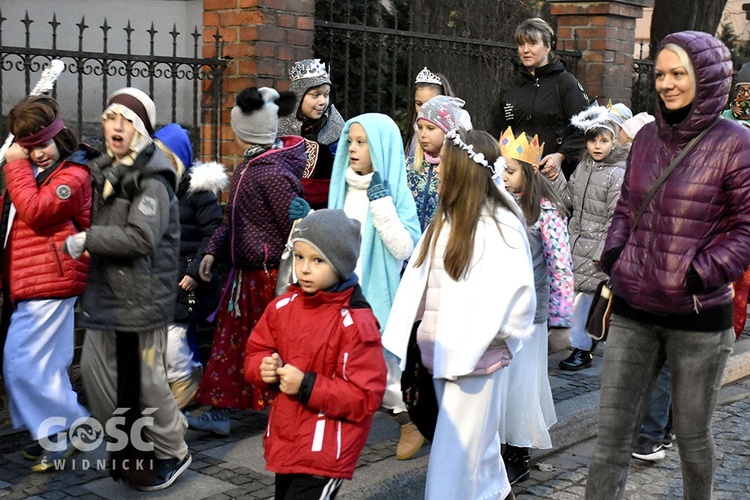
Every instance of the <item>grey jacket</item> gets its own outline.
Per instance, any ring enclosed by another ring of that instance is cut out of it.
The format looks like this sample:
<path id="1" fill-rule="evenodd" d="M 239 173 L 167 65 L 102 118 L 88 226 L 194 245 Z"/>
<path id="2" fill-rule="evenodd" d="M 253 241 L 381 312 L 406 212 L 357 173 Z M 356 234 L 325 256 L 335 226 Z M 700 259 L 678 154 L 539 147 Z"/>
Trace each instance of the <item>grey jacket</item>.
<path id="1" fill-rule="evenodd" d="M 91 255 L 87 286 L 82 298 L 82 310 L 78 323 L 85 328 L 133 332 L 148 331 L 171 323 L 176 294 L 180 237 L 179 206 L 175 193 L 177 178 L 171 163 L 162 152 L 152 144 L 139 154 L 131 168 L 120 165 L 101 167 L 95 162 L 92 171 L 95 194 L 94 210 L 91 227 L 86 230 L 85 248 Z M 110 175 L 119 168 L 122 175 L 115 183 L 115 192 L 104 201 L 100 201 L 105 174 L 109 179 L 120 177 Z"/>
<path id="2" fill-rule="evenodd" d="M 595 162 L 587 152 L 567 183 L 562 175 L 558 177 L 559 181 L 554 184 L 571 214 L 568 226 L 576 292 L 593 293 L 599 281 L 607 278 L 606 274 L 597 270 L 594 261 L 600 259 L 609 228 L 620 193 L 629 146 L 619 146 L 601 162 Z"/>

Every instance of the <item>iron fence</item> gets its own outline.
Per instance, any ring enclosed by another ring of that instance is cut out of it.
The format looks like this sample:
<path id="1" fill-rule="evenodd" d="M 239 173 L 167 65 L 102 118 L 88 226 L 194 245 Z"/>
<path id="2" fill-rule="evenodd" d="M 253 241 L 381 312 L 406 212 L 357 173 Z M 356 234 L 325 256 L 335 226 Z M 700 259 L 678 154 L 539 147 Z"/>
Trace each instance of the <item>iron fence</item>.
<path id="1" fill-rule="evenodd" d="M 646 44 L 641 43 L 639 47 L 639 57 L 633 60 L 633 75 L 631 105 L 634 114 L 645 111 L 653 115 L 656 97 L 654 83 L 654 61 L 649 58 L 644 58 L 644 49 L 650 54 L 651 52 Z"/>
<path id="2" fill-rule="evenodd" d="M 363 2 L 370 6 L 357 16 L 353 15 L 354 3 L 350 1 L 347 8 L 341 8 L 345 15 L 334 16 L 325 1 L 318 5 L 327 8 L 328 19 L 317 18 L 315 24 L 314 54 L 329 65 L 337 106 L 346 119 L 365 112 L 382 112 L 394 118 L 402 130 L 406 130 L 414 93 L 413 82 L 416 75 L 424 66 L 447 77 L 457 95 L 466 101 L 466 107 L 476 128 L 488 129 L 491 121 L 490 109 L 504 82 L 513 75 L 518 59 L 516 44 L 489 40 L 424 32 L 413 30 L 412 12 L 388 11 L 385 7 L 389 2 Z M 576 50 L 559 50 L 556 54 L 568 63 L 568 70 L 575 74 L 580 53 Z M 505 38 L 512 38 L 511 30 Z"/>
<path id="3" fill-rule="evenodd" d="M 24 26 L 24 46 L 8 46 L 3 40 L 5 18 L 0 10 L 0 131 L 3 137 L 7 134 L 7 113 L 14 103 L 29 93 L 35 80 L 50 60 L 59 59 L 65 63 L 65 71 L 53 93 L 60 103 L 67 123 L 82 139 L 95 147 L 101 147 L 101 132 L 98 118 L 110 92 L 125 86 L 138 86 L 153 98 L 157 106 L 159 123 L 166 123 L 165 116 L 169 116 L 169 121 L 180 123 L 189 131 L 194 152 L 199 152 L 201 125 L 210 125 L 211 156 L 215 161 L 221 154 L 218 134 L 223 74 L 229 60 L 222 58 L 222 41 L 217 29 L 213 39 L 215 57 L 209 58 L 198 57 L 202 49 L 201 34 L 197 26 L 188 36 L 191 40 L 186 43 L 174 24 L 168 35 L 167 44 L 152 24 L 145 34 L 149 49 L 147 53 L 138 53 L 133 49 L 135 37 L 144 35 L 136 33 L 129 20 L 124 30 L 125 38 L 116 42 L 126 48 L 123 53 L 109 52 L 112 27 L 105 18 L 99 27 L 101 51 L 84 50 L 96 32 L 86 23 L 85 15 L 77 25 L 77 49 L 62 49 L 58 48 L 59 24 L 56 14 L 52 14 L 48 35 L 49 45 L 45 47 L 31 46 L 31 27 L 34 22 L 27 13 L 21 21 Z M 178 57 L 178 46 L 192 51 L 192 57 Z M 71 120 L 66 110 L 72 109 L 76 116 L 75 121 Z M 167 99 L 170 104 L 168 110 L 164 110 Z M 157 55 L 157 48 L 167 54 Z M 204 81 L 210 82 L 202 89 Z"/>

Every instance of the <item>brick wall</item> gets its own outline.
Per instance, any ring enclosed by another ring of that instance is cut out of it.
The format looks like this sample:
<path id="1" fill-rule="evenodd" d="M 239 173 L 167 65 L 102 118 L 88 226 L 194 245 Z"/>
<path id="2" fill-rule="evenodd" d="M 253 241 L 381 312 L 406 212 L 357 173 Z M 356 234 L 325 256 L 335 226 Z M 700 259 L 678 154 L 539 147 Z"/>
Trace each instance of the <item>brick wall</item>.
<path id="1" fill-rule="evenodd" d="M 654 0 L 628 0 L 605 2 L 588 2 L 557 0 L 551 0 L 551 14 L 557 17 L 558 48 L 573 49 L 575 42 L 582 55 L 577 68 L 578 79 L 583 86 L 590 99 L 598 98 L 599 104 L 606 104 L 610 99 L 614 102 L 622 102 L 630 106 L 633 69 L 633 57 L 635 29 L 635 20 L 643 16 L 643 7 L 650 7 Z"/>
<path id="2" fill-rule="evenodd" d="M 314 36 L 314 0 L 204 0 L 203 33 L 205 42 L 212 41 L 217 29 L 224 43 L 223 56 L 232 59 L 224 75 L 224 80 L 219 133 L 222 162 L 230 172 L 240 162 L 243 151 L 235 142 L 230 125 L 230 113 L 233 106 L 236 93 L 250 86 L 267 86 L 282 90 L 289 90 L 288 72 L 293 62 L 313 56 L 312 48 Z M 204 126 L 202 153 L 207 160 L 211 153 L 208 138 L 209 128 Z M 214 47 L 207 43 L 204 47 L 204 57 L 213 56 Z M 204 82 L 203 90 L 208 90 L 212 82 Z M 210 123 L 210 117 L 204 117 L 204 123 Z"/>

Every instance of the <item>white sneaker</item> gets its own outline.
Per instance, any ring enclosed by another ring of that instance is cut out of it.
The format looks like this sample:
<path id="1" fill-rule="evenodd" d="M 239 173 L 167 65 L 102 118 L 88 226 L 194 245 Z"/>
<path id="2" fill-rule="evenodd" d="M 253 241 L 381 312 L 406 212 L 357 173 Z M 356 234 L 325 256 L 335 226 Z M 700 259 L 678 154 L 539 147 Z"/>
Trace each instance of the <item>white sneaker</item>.
<path id="1" fill-rule="evenodd" d="M 665 458 L 666 454 L 662 443 L 657 444 L 636 446 L 636 448 L 631 455 L 635 458 L 646 461 L 657 461 Z"/>

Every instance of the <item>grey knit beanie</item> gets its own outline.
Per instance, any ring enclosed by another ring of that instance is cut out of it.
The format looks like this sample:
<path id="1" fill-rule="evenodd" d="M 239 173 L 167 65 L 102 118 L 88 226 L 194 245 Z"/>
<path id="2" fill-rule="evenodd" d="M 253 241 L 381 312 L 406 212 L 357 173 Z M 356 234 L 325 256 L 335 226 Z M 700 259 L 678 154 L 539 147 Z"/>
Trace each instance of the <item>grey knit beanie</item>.
<path id="1" fill-rule="evenodd" d="M 750 84 L 750 62 L 745 62 L 742 66 L 738 73 L 736 81 L 736 85 L 742 84 L 746 85 Z"/>
<path id="2" fill-rule="evenodd" d="M 246 143 L 254 145 L 266 145 L 273 144 L 277 136 L 279 116 L 279 108 L 275 101 L 279 98 L 279 93 L 274 89 L 266 87 L 245 89 L 237 95 L 237 105 L 231 110 L 231 127 L 237 138 Z"/>
<path id="3" fill-rule="evenodd" d="M 361 242 L 361 225 L 359 221 L 349 218 L 342 209 L 323 209 L 312 212 L 299 222 L 292 236 L 292 243 L 299 241 L 309 244 L 331 265 L 343 280 L 348 279 L 354 271 L 359 257 Z"/>

